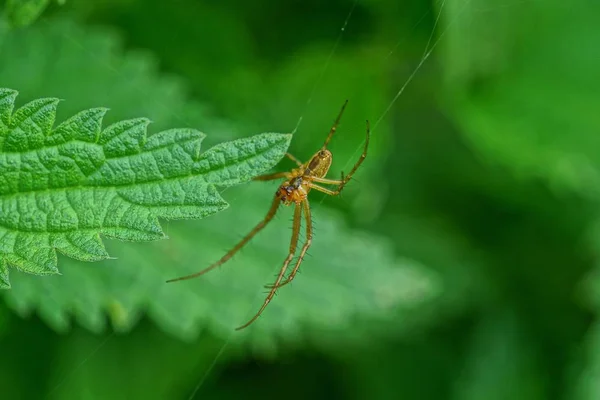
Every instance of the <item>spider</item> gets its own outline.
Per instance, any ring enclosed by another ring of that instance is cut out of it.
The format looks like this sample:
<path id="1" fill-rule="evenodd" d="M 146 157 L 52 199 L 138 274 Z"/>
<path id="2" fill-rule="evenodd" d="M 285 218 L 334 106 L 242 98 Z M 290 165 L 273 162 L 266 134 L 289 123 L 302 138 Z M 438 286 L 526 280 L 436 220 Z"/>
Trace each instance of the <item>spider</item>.
<path id="1" fill-rule="evenodd" d="M 284 178 L 285 180 L 277 190 L 270 208 L 265 217 L 237 244 L 218 261 L 196 273 L 167 281 L 171 282 L 190 279 L 200 276 L 222 265 L 232 257 L 273 219 L 281 203 L 287 206 L 294 204 L 293 230 L 288 254 L 274 283 L 265 287 L 270 290 L 258 312 L 244 325 L 239 326 L 236 330 L 244 329 L 257 320 L 270 302 L 279 288 L 290 283 L 294 279 L 307 252 L 312 243 L 313 231 L 310 207 L 307 194 L 313 189 L 332 196 L 338 196 L 366 157 L 370 138 L 370 124 L 367 120 L 366 137 L 363 151 L 359 159 L 348 174 L 344 176 L 343 171 L 339 180 L 325 178 L 332 162 L 332 154 L 327 147 L 338 126 L 347 104 L 346 99 L 321 149 L 307 162 L 303 163 L 287 152 L 287 157 L 297 164 L 297 168 L 293 169 L 289 172 L 279 172 L 257 176 L 252 180 L 267 181 Z M 285 274 L 297 251 L 303 212 L 306 226 L 306 239 L 293 268 L 286 278 Z M 325 187 L 318 184 L 334 185 L 333 189 Z"/>

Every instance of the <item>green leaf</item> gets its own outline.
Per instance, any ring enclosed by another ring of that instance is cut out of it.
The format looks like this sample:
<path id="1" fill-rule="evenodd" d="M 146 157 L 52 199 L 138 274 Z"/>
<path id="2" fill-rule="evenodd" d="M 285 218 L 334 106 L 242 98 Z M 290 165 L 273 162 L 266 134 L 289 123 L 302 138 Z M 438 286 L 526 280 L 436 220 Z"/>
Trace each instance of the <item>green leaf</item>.
<path id="1" fill-rule="evenodd" d="M 600 107 L 600 82 L 597 78 L 600 67 L 600 58 L 595 56 L 600 38 L 596 17 L 600 12 L 600 3 L 587 0 L 565 2 L 557 0 L 520 3 L 502 8 L 494 7 L 489 0 L 478 0 L 467 3 L 451 0 L 445 9 L 449 23 L 445 43 L 444 66 L 447 83 L 447 103 L 456 121 L 471 144 L 491 161 L 506 166 L 522 177 L 530 179 L 543 178 L 558 189 L 574 191 L 598 199 L 600 192 Z M 483 18 L 481 11 L 489 8 L 494 10 L 494 18 Z"/>
<path id="2" fill-rule="evenodd" d="M 25 26 L 30 24 L 38 18 L 50 3 L 50 0 L 7 0 L 6 9 L 7 17 L 13 26 Z M 56 0 L 61 5 L 65 2 L 61 0 Z"/>
<path id="3" fill-rule="evenodd" d="M 569 378 L 569 398 L 577 400 L 590 400 L 597 399 L 600 394 L 600 383 L 597 378 L 600 373 L 600 323 L 598 317 L 600 313 L 600 267 L 595 256 L 594 261 L 594 268 L 587 272 L 576 291 L 576 301 L 592 314 L 594 318 L 581 341 L 578 351 L 574 355 Z M 592 254 L 597 255 L 600 248 L 600 222 L 596 217 L 587 233 L 585 242 L 589 245 L 593 252 Z"/>
<path id="4" fill-rule="evenodd" d="M 0 86 L 18 88 L 21 101 L 31 101 L 43 96 L 65 99 L 58 110 L 58 118 L 64 120 L 84 109 L 94 108 L 100 105 L 111 109 L 104 119 L 106 124 L 143 116 L 153 121 L 152 127 L 157 130 L 169 129 L 173 126 L 194 127 L 212 134 L 204 140 L 210 145 L 242 136 L 232 125 L 213 116 L 209 107 L 187 97 L 182 81 L 170 75 L 158 75 L 158 64 L 155 58 L 146 53 L 135 51 L 123 56 L 119 50 L 119 42 L 112 31 L 100 28 L 85 29 L 69 20 L 59 19 L 48 19 L 44 24 L 35 24 L 27 29 L 19 30 L 10 29 L 5 21 L 0 18 L 0 54 L 11 54 L 11 62 L 0 63 Z M 243 136 L 248 135 L 249 130 L 244 130 Z M 48 41 L 54 46 L 47 46 Z"/>
<path id="5" fill-rule="evenodd" d="M 469 342 L 470 346 L 467 353 L 465 365 L 460 368 L 461 374 L 455 381 L 455 392 L 452 398 L 456 400 L 473 400 L 485 398 L 491 400 L 512 399 L 545 399 L 549 398 L 547 387 L 545 383 L 542 365 L 536 362 L 536 353 L 540 351 L 537 343 L 531 339 L 513 311 L 494 311 L 483 319 L 475 329 L 474 334 Z"/>
<path id="6" fill-rule="evenodd" d="M 52 98 L 35 100 L 12 112 L 17 91 L 0 88 L 0 202 L 3 212 L 0 218 L 0 256 L 3 262 L 33 274 L 54 274 L 58 272 L 55 249 L 68 256 L 85 261 L 98 261 L 109 257 L 99 235 L 130 241 L 147 241 L 165 237 L 157 219 L 204 218 L 228 206 L 215 189 L 215 185 L 230 186 L 249 180 L 255 175 L 273 166 L 283 157 L 292 135 L 267 133 L 218 145 L 200 155 L 200 146 L 205 134 L 191 129 L 171 129 L 146 137 L 149 120 L 142 118 L 118 122 L 102 129 L 102 120 L 107 110 L 99 108 L 82 111 L 53 129 L 58 100 Z M 8 286 L 8 279 L 2 279 L 4 288 Z"/>
<path id="7" fill-rule="evenodd" d="M 569 398 L 576 400 L 592 400 L 597 399 L 600 394 L 600 384 L 597 378 L 600 373 L 600 335 L 600 325 L 596 318 L 586 333 L 579 350 L 576 354 L 575 360 L 570 379 L 570 394 Z"/>
<path id="8" fill-rule="evenodd" d="M 101 398 L 122 399 L 130 398 L 159 399 L 185 399 L 190 395 L 191 387 L 197 384 L 199 375 L 207 371 L 222 347 L 223 342 L 204 334 L 199 341 L 192 343 L 186 343 L 166 335 L 148 323 L 144 323 L 127 335 L 93 335 L 80 329 L 75 329 L 67 335 L 60 336 L 56 342 L 60 356 L 51 369 L 47 385 L 48 389 L 46 399 L 53 400 L 80 398 L 97 399 Z M 76 369 L 72 366 L 81 364 L 82 355 L 93 354 L 83 367 Z M 122 359 L 121 368 L 114 368 L 116 358 Z M 218 360 L 222 362 L 228 359 L 221 355 Z M 102 381 L 97 379 L 99 373 L 105 377 Z M 168 373 L 165 373 L 164 365 L 169 365 Z M 95 393 L 90 398 L 89 393 Z"/>

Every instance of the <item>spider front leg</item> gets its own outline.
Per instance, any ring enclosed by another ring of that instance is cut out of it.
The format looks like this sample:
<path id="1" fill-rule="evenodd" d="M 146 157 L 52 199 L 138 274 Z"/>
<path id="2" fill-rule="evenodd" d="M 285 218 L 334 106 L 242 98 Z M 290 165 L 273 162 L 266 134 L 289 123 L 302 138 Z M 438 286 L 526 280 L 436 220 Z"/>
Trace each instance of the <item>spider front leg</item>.
<path id="1" fill-rule="evenodd" d="M 259 181 L 267 181 L 284 178 L 287 179 L 291 176 L 289 172 L 278 172 L 274 173 L 256 176 L 252 179 L 254 180 Z"/>
<path id="2" fill-rule="evenodd" d="M 257 176 L 253 178 L 253 180 L 260 181 L 267 181 L 284 178 L 288 180 L 291 176 L 292 175 L 288 172 L 277 172 L 273 173 L 267 174 Z M 285 153 L 285 156 L 291 160 L 295 163 L 301 168 L 303 164 L 295 157 L 289 153 Z"/>
<path id="3" fill-rule="evenodd" d="M 301 227 L 301 221 L 302 209 L 301 205 L 297 203 L 295 206 L 293 222 L 292 236 L 289 249 L 289 252 L 282 266 L 277 278 L 259 311 L 245 324 L 235 329 L 238 330 L 244 329 L 254 322 L 262 313 L 274 296 L 279 286 L 279 284 L 283 278 L 288 267 L 296 252 L 300 229 Z"/>
<path id="4" fill-rule="evenodd" d="M 220 266 L 226 262 L 242 248 L 247 242 L 267 225 L 274 217 L 281 203 L 280 196 L 276 195 L 268 212 L 264 219 L 260 222 L 237 244 L 218 261 L 212 264 L 206 268 L 196 273 L 178 278 L 168 280 L 167 283 L 178 281 L 191 279 L 202 275 Z"/>
<path id="5" fill-rule="evenodd" d="M 291 154 L 286 152 L 285 155 L 286 157 L 292 161 L 297 164 L 298 167 L 302 167 L 303 165 L 303 163 L 298 159 Z"/>
<path id="6" fill-rule="evenodd" d="M 335 196 L 340 194 L 339 193 L 342 191 L 340 189 L 336 190 L 332 190 L 312 183 L 309 183 L 309 187 L 316 190 L 331 196 Z"/>

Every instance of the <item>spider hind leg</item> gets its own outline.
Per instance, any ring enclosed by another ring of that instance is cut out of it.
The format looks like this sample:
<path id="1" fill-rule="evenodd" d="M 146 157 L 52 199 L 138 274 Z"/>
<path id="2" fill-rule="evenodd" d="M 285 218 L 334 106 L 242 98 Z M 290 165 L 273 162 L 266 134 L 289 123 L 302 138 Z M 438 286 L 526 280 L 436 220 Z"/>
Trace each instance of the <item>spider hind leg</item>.
<path id="1" fill-rule="evenodd" d="M 296 203 L 294 212 L 293 227 L 288 256 L 286 258 L 282 266 L 275 282 L 270 289 L 262 305 L 256 314 L 245 324 L 236 328 L 236 330 L 244 329 L 254 322 L 262 313 L 268 305 L 275 295 L 280 283 L 284 277 L 288 267 L 294 256 L 296 251 L 300 232 L 302 214 L 303 208 L 300 203 Z M 305 244 L 302 250 L 304 251 Z"/>
<path id="2" fill-rule="evenodd" d="M 230 259 L 246 244 L 272 220 L 276 213 L 281 203 L 280 198 L 276 195 L 267 214 L 262 221 L 257 224 L 247 235 L 218 261 L 198 272 L 178 278 L 167 280 L 167 283 L 191 279 L 202 275 L 224 264 Z"/>
<path id="3" fill-rule="evenodd" d="M 302 204 L 305 215 L 306 227 L 306 239 L 305 243 L 302 248 L 299 256 L 294 267 L 291 272 L 285 280 L 281 283 L 275 282 L 275 284 L 266 286 L 272 290 L 276 290 L 290 283 L 295 277 L 299 270 L 300 266 L 302 263 L 312 242 L 313 232 L 313 227 L 310 208 L 308 200 L 304 200 Z"/>

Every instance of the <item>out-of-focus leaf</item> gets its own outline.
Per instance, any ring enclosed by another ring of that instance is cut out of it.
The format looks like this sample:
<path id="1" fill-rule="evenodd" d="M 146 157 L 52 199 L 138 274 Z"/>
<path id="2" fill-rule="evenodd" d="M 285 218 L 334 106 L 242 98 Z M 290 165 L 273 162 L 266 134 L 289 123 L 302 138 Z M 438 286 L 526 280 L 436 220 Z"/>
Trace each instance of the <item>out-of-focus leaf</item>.
<path id="1" fill-rule="evenodd" d="M 50 3 L 50 0 L 7 0 L 6 9 L 6 15 L 11 24 L 15 26 L 22 26 L 29 25 L 38 18 Z"/>
<path id="2" fill-rule="evenodd" d="M 178 126 L 192 128 L 211 133 L 204 141 L 211 145 L 242 136 L 232 131 L 232 124 L 226 123 L 213 116 L 209 107 L 189 99 L 180 80 L 171 75 L 158 75 L 157 60 L 147 53 L 132 50 L 125 56 L 121 55 L 120 42 L 114 31 L 107 28 L 84 29 L 70 20 L 62 19 L 48 20 L 24 30 L 10 30 L 5 22 L 0 18 L 0 54 L 10 54 L 10 62 L 0 62 L 0 86 L 18 88 L 20 101 L 26 102 L 42 97 L 57 97 L 63 100 L 57 112 L 57 120 L 64 120 L 81 110 L 102 106 L 111 109 L 104 119 L 105 124 L 144 116 L 152 121 L 152 127 L 158 131 Z M 247 137 L 249 131 L 244 131 Z"/>
<path id="3" fill-rule="evenodd" d="M 219 353 L 223 342 L 209 336 L 204 336 L 194 343 L 184 343 L 174 338 L 169 338 L 163 333 L 152 327 L 145 321 L 127 335 L 106 335 L 97 336 L 77 329 L 58 339 L 57 350 L 60 355 L 53 366 L 52 373 L 47 384 L 47 398 L 54 400 L 82 398 L 89 399 L 160 399 L 184 399 L 191 394 L 192 389 L 208 371 L 211 364 Z M 221 354 L 218 361 L 226 361 L 228 357 Z M 170 367 L 165 372 L 165 365 Z"/>
<path id="4" fill-rule="evenodd" d="M 539 368 L 534 362 L 536 350 L 535 344 L 530 342 L 515 316 L 510 314 L 492 314 L 486 317 L 475 330 L 474 337 L 470 340 L 471 346 L 466 363 L 461 375 L 457 381 L 453 400 L 476 400 L 485 398 L 490 400 L 517 399 L 548 399 L 546 383 Z"/>
<path id="5" fill-rule="evenodd" d="M 600 381 L 597 379 L 600 374 L 600 325 L 597 320 L 591 327 L 588 332 L 584 343 L 577 354 L 578 358 L 573 360 L 579 361 L 575 366 L 581 368 L 573 372 L 573 379 L 568 383 L 571 383 L 569 398 L 575 400 L 594 400 L 600 398 Z"/>
<path id="6" fill-rule="evenodd" d="M 595 321 L 590 325 L 582 344 L 578 347 L 578 351 L 574 354 L 569 383 L 570 397 L 575 400 L 594 400 L 600 397 L 600 382 L 598 379 L 600 372 L 600 322 L 598 318 L 600 314 L 600 269 L 597 261 L 597 257 L 600 252 L 600 242 L 597 237 L 600 237 L 600 221 L 597 220 L 588 233 L 588 237 L 589 243 L 595 251 L 596 261 L 596 267 L 591 271 L 587 275 L 582 281 L 577 294 L 578 301 L 591 311 L 595 317 Z"/>
<path id="7" fill-rule="evenodd" d="M 474 147 L 492 161 L 507 166 L 523 177 L 543 177 L 558 189 L 574 191 L 597 198 L 600 194 L 600 91 L 598 45 L 600 38 L 597 17 L 600 12 L 600 2 L 588 0 L 565 2 L 559 0 L 516 2 L 512 4 L 488 0 L 467 1 L 453 0 L 446 2 L 445 19 L 448 30 L 443 41 L 445 49 L 443 63 L 447 86 L 447 103 L 456 121 Z"/>
<path id="8" fill-rule="evenodd" d="M 81 324 L 95 331 L 103 330 L 103 313 L 108 312 L 116 329 L 129 330 L 145 310 L 165 331 L 188 340 L 196 337 L 202 328 L 208 326 L 226 336 L 255 312 L 264 299 L 263 285 L 270 283 L 285 257 L 290 235 L 290 209 L 283 208 L 280 215 L 236 257 L 220 269 L 194 280 L 165 284 L 165 280 L 197 271 L 216 260 L 265 215 L 274 190 L 266 184 L 256 183 L 254 187 L 223 193 L 233 206 L 217 218 L 206 219 L 203 223 L 170 222 L 164 229 L 171 240 L 133 246 L 113 242 L 108 245 L 111 253 L 119 256 L 118 260 L 93 264 L 94 269 L 66 259 L 63 263 L 63 276 L 40 278 L 14 273 L 12 291 L 5 296 L 9 304 L 23 316 L 33 310 L 39 310 L 41 317 L 57 330 L 67 329 L 70 311 Z M 435 299 L 442 288 L 435 274 L 411 260 L 396 260 L 382 238 L 350 231 L 339 221 L 316 205 L 313 216 L 316 227 L 316 237 L 299 275 L 292 284 L 281 289 L 259 320 L 249 329 L 234 336 L 233 341 L 250 339 L 260 350 L 268 352 L 275 334 L 288 341 L 299 340 L 305 331 L 319 336 L 332 329 L 355 329 L 354 320 L 385 320 L 399 308 L 406 309 L 406 316 Z"/>

